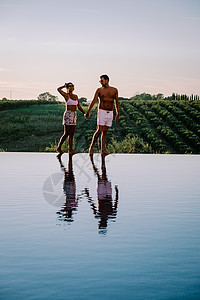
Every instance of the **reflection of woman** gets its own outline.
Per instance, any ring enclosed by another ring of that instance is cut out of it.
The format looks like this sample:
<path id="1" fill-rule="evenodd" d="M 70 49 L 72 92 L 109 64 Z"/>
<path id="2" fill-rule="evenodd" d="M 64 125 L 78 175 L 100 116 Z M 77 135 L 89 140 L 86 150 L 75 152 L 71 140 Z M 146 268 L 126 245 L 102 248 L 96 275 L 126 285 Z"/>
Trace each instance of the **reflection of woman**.
<path id="1" fill-rule="evenodd" d="M 59 214 L 59 219 L 63 221 L 73 222 L 73 212 L 77 210 L 79 196 L 76 196 L 76 184 L 74 175 L 73 171 L 72 160 L 72 155 L 69 155 L 68 171 L 66 169 L 61 161 L 61 157 L 58 158 L 60 163 L 61 168 L 64 172 L 63 190 L 65 197 L 65 203 L 62 208 L 57 214 Z"/>
<path id="2" fill-rule="evenodd" d="M 113 202 L 112 195 L 112 185 L 110 181 L 108 180 L 106 172 L 105 160 L 105 156 L 102 155 L 102 164 L 101 166 L 102 174 L 100 175 L 98 170 L 94 163 L 92 155 L 91 157 L 90 157 L 94 172 L 97 177 L 97 192 L 98 208 L 96 208 L 96 206 L 92 198 L 90 197 L 88 189 L 85 189 L 85 193 L 95 216 L 95 218 L 99 218 L 99 233 L 101 233 L 105 234 L 107 229 L 108 218 L 109 219 L 115 219 L 117 214 L 118 200 L 118 188 L 119 187 L 115 186 L 115 198 Z"/>
<path id="3" fill-rule="evenodd" d="M 73 136 L 75 131 L 76 123 L 76 111 L 77 107 L 83 114 L 85 113 L 80 104 L 79 103 L 78 96 L 74 94 L 73 93 L 74 89 L 74 85 L 70 82 L 69 83 L 65 83 L 65 85 L 60 87 L 57 89 L 59 93 L 63 96 L 66 102 L 66 110 L 64 113 L 63 117 L 64 133 L 61 138 L 60 140 L 57 148 L 58 156 L 61 156 L 63 153 L 61 149 L 62 145 L 68 136 L 69 149 L 68 151 L 69 153 L 70 154 L 74 154 L 73 147 Z M 67 88 L 67 93 L 62 90 L 63 88 Z"/>

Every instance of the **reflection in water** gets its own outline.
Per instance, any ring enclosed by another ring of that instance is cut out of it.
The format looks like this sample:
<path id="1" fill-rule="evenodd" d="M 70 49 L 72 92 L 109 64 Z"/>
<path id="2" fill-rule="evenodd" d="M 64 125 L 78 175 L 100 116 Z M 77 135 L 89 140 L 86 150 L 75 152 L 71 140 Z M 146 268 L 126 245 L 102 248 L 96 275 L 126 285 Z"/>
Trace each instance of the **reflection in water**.
<path id="1" fill-rule="evenodd" d="M 73 156 L 69 155 L 68 170 L 66 170 L 60 157 L 57 159 L 59 160 L 61 169 L 64 173 L 63 187 L 63 191 L 65 196 L 65 202 L 63 206 L 59 212 L 56 213 L 60 216 L 57 218 L 61 221 L 73 222 L 73 212 L 77 211 L 79 196 L 76 196 L 76 184 L 75 177 L 73 172 L 72 157 Z"/>
<path id="2" fill-rule="evenodd" d="M 99 220 L 99 233 L 105 235 L 107 232 L 108 220 L 115 220 L 117 215 L 118 199 L 118 188 L 119 187 L 115 186 L 115 197 L 113 202 L 112 189 L 112 183 L 108 180 L 106 171 L 105 158 L 104 156 L 101 156 L 101 175 L 100 173 L 95 165 L 92 157 L 90 157 L 95 176 L 97 177 L 97 201 L 98 205 L 96 205 L 94 199 L 91 197 L 89 188 L 83 188 L 81 195 L 76 195 L 76 184 L 75 177 L 73 172 L 72 157 L 73 156 L 69 155 L 68 169 L 65 168 L 60 156 L 58 159 L 60 164 L 61 169 L 64 173 L 63 187 L 63 191 L 65 196 L 65 202 L 62 208 L 57 212 L 58 216 L 58 220 L 63 221 L 67 221 L 69 224 L 74 221 L 73 218 L 73 214 L 77 211 L 78 207 L 78 202 L 84 195 L 90 205 L 95 217 Z"/>
<path id="3" fill-rule="evenodd" d="M 101 158 L 101 176 L 100 174 L 97 167 L 95 165 L 93 159 L 93 157 L 91 157 L 91 161 L 95 175 L 97 176 L 97 191 L 98 209 L 96 206 L 94 201 L 90 195 L 89 190 L 90 189 L 85 188 L 85 194 L 96 218 L 99 219 L 99 223 L 98 227 L 99 229 L 99 233 L 105 235 L 107 232 L 108 219 L 112 219 L 113 220 L 115 219 L 117 215 L 118 199 L 119 191 L 118 193 L 118 188 L 119 187 L 115 186 L 115 198 L 113 202 L 112 195 L 112 186 L 111 181 L 108 180 L 106 172 L 105 158 L 103 155 Z"/>

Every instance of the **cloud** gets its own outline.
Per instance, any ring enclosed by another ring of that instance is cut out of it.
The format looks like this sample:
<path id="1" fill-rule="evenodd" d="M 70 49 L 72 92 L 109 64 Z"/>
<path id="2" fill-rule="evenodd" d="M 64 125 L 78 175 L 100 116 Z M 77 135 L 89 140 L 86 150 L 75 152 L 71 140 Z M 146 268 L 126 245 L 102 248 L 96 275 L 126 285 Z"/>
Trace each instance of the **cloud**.
<path id="1" fill-rule="evenodd" d="M 5 86 L 6 86 L 10 83 L 5 81 L 4 81 L 0 81 L 0 85 Z"/>
<path id="2" fill-rule="evenodd" d="M 0 67 L 0 72 L 9 71 L 9 69 Z"/>
<path id="3" fill-rule="evenodd" d="M 41 88 L 45 87 L 45 84 L 41 83 L 33 83 L 35 84 L 24 82 L 15 82 L 9 81 L 11 82 L 7 81 L 0 81 L 0 87 L 6 88 L 19 89 L 28 89 Z"/>

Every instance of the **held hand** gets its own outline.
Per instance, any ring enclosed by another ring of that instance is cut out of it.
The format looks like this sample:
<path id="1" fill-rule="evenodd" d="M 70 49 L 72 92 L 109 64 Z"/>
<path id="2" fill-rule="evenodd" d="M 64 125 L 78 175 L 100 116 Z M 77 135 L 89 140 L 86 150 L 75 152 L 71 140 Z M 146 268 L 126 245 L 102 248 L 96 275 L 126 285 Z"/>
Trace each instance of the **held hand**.
<path id="1" fill-rule="evenodd" d="M 117 114 L 115 118 L 115 122 L 117 122 L 119 119 L 119 114 Z"/>
<path id="2" fill-rule="evenodd" d="M 84 118 L 89 119 L 90 115 L 90 113 L 88 112 L 83 115 L 86 117 Z"/>

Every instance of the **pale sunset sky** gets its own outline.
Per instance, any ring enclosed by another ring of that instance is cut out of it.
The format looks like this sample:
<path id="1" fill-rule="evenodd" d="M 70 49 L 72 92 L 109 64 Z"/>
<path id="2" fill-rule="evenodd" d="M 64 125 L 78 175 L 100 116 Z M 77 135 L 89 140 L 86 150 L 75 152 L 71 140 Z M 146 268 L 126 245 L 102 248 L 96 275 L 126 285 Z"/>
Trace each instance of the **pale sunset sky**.
<path id="1" fill-rule="evenodd" d="M 66 82 L 72 81 L 75 85 L 75 92 L 80 97 L 85 97 L 92 100 L 95 90 L 100 86 L 98 77 L 102 74 L 108 74 L 110 78 L 110 85 L 118 88 L 120 97 L 130 97 L 143 92 L 154 94 L 163 93 L 166 97 L 174 92 L 181 94 L 195 94 L 200 95 L 200 0 L 97 0 L 70 0 L 0 0 L 0 99 L 4 97 L 15 99 L 36 99 L 39 94 L 47 91 L 60 97 L 56 89 Z"/>

